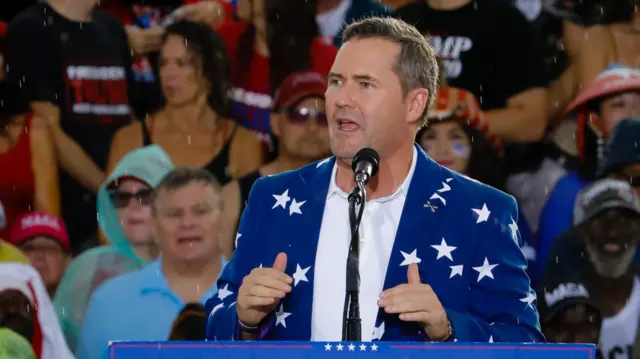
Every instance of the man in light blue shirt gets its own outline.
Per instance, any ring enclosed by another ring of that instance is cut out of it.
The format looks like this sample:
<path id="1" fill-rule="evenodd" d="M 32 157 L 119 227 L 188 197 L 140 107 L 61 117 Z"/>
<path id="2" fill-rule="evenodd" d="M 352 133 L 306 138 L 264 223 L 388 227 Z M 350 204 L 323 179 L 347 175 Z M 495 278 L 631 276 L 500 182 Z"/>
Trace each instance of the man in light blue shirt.
<path id="1" fill-rule="evenodd" d="M 108 342 L 122 340 L 149 341 L 166 340 L 169 336 L 173 321 L 186 303 L 198 302 L 203 303 L 217 290 L 216 281 L 225 263 L 221 255 L 218 240 L 221 206 L 220 187 L 212 176 L 205 170 L 184 168 L 173 170 L 156 188 L 152 206 L 155 234 L 162 251 L 162 257 L 144 268 L 107 281 L 92 295 L 85 317 L 76 354 L 78 359 L 108 358 Z"/>

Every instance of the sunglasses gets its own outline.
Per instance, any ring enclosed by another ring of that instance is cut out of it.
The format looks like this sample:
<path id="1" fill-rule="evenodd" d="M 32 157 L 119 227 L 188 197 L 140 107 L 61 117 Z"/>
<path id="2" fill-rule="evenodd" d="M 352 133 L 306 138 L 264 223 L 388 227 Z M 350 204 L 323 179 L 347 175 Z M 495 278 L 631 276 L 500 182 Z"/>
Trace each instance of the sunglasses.
<path id="1" fill-rule="evenodd" d="M 128 192 L 115 190 L 110 193 L 110 197 L 112 202 L 115 207 L 119 209 L 127 207 L 133 198 L 137 203 L 144 205 L 151 205 L 152 189 L 144 189 L 137 192 Z"/>
<path id="2" fill-rule="evenodd" d="M 324 111 L 312 110 L 305 108 L 300 108 L 298 109 L 292 109 L 287 112 L 287 118 L 290 123 L 299 124 L 304 124 L 312 118 L 316 118 L 317 124 L 323 127 L 327 127 L 328 123 L 326 114 Z"/>

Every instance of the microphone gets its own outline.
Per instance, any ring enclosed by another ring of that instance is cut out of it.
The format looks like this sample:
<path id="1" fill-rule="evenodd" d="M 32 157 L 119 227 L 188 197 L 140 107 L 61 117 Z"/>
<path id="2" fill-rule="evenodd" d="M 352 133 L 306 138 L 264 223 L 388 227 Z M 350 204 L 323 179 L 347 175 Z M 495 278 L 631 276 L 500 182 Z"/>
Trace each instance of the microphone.
<path id="1" fill-rule="evenodd" d="M 370 148 L 363 148 L 355 156 L 352 163 L 352 167 L 356 184 L 348 198 L 349 206 L 349 219 L 351 230 L 351 240 L 347 259 L 346 278 L 346 287 L 345 302 L 343 314 L 343 326 L 342 341 L 358 342 L 361 341 L 361 321 L 359 303 L 359 288 L 360 282 L 359 265 L 360 243 L 359 229 L 366 202 L 366 191 L 365 186 L 371 178 L 377 174 L 379 167 L 380 158 L 377 152 Z"/>
<path id="2" fill-rule="evenodd" d="M 370 179 L 376 175 L 379 169 L 380 158 L 378 153 L 374 150 L 370 148 L 362 148 L 355 156 L 352 162 L 352 167 L 356 184 L 366 185 Z"/>

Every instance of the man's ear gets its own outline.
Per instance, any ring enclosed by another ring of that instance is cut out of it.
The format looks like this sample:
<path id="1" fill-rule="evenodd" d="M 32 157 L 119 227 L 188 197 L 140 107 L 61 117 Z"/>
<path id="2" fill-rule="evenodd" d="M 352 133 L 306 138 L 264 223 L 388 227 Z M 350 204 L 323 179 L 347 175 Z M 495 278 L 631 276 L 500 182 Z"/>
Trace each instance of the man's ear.
<path id="1" fill-rule="evenodd" d="M 405 98 L 405 103 L 407 112 L 407 116 L 406 121 L 413 124 L 419 123 L 423 114 L 428 107 L 429 91 L 424 88 L 417 88 L 410 91 Z"/>
<path id="2" fill-rule="evenodd" d="M 277 137 L 281 137 L 281 125 L 283 120 L 283 115 L 280 113 L 276 112 L 272 112 L 270 116 L 270 120 L 271 130 L 273 134 Z"/>

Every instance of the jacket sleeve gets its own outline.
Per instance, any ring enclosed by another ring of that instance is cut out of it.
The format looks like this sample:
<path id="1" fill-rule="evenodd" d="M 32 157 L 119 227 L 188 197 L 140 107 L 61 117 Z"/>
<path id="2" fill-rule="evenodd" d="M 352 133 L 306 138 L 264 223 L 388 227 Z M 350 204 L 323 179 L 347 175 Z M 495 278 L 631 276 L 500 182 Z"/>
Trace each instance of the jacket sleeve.
<path id="1" fill-rule="evenodd" d="M 206 337 L 208 341 L 216 341 L 239 340 L 239 334 L 236 310 L 236 302 L 239 288 L 245 276 L 249 274 L 253 269 L 261 265 L 259 243 L 264 238 L 261 232 L 262 220 L 262 207 L 265 201 L 262 194 L 266 178 L 261 178 L 254 183 L 250 192 L 248 201 L 241 217 L 238 231 L 236 235 L 236 248 L 230 261 L 225 267 L 217 283 L 218 290 L 212 297 L 208 299 L 205 306 L 208 314 Z"/>
<path id="2" fill-rule="evenodd" d="M 519 245 L 521 241 L 519 231 L 517 227 L 518 215 L 515 199 L 502 193 L 486 199 L 486 205 L 490 213 L 487 221 L 481 221 L 474 213 L 470 225 L 476 227 L 475 241 L 468 268 L 463 268 L 470 272 L 470 309 L 464 313 L 452 310 L 446 310 L 452 325 L 454 339 L 461 342 L 544 342 L 545 340 L 540 330 L 539 318 L 536 307 L 535 293 L 531 288 L 530 281 L 526 273 L 527 263 Z"/>

